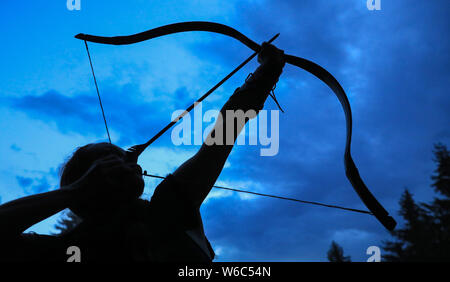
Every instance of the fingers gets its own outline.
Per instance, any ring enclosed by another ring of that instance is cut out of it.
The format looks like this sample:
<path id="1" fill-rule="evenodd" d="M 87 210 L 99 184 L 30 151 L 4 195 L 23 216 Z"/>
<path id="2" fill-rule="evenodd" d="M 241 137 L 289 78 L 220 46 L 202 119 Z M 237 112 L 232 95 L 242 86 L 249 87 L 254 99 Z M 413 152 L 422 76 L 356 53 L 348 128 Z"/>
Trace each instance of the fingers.
<path id="1" fill-rule="evenodd" d="M 262 49 L 268 49 L 281 51 L 283 52 L 282 50 L 277 48 L 276 46 L 272 44 L 267 42 L 263 42 L 261 45 Z"/>
<path id="2" fill-rule="evenodd" d="M 271 64 L 277 66 L 283 67 L 285 63 L 284 55 L 284 51 L 280 49 L 279 49 L 273 45 L 266 42 L 263 42 L 261 46 L 261 50 L 259 54 L 258 55 L 258 61 L 262 64 L 267 64 L 265 63 Z"/>
<path id="3" fill-rule="evenodd" d="M 106 174 L 114 176 L 114 174 L 119 175 L 120 175 L 126 172 L 130 172 L 135 171 L 134 166 L 135 168 L 136 164 L 128 163 L 123 160 L 124 159 L 116 158 L 109 158 L 111 159 L 106 159 L 101 161 L 98 165 L 102 174 Z"/>
<path id="4" fill-rule="evenodd" d="M 128 174 L 137 174 L 140 170 L 137 164 L 128 162 L 118 156 L 114 155 L 109 155 L 95 161 L 86 173 L 85 176 L 91 180 L 96 182 L 99 180 L 106 178 L 117 179 L 122 177 Z"/>
<path id="5" fill-rule="evenodd" d="M 142 170 L 136 163 L 128 162 L 123 156 L 110 154 L 95 161 L 93 163 L 85 174 L 79 179 L 75 189 L 75 193 L 78 201 L 89 203 L 96 205 L 98 200 L 118 201 L 139 196 L 143 189 Z"/>

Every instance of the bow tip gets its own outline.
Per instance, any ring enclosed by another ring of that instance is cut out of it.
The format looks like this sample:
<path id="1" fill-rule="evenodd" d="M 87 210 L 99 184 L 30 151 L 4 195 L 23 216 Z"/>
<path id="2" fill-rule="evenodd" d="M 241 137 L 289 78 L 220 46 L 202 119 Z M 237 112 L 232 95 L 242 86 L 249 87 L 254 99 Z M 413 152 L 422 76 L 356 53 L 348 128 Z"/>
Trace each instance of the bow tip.
<path id="1" fill-rule="evenodd" d="M 75 34 L 75 38 L 79 39 L 84 40 L 85 34 L 81 33 L 80 33 L 76 35 Z"/>
<path id="2" fill-rule="evenodd" d="M 383 221 L 382 222 L 382 223 L 386 229 L 390 230 L 388 231 L 393 231 L 395 228 L 397 224 L 397 222 L 392 218 L 394 217 L 388 216 L 386 217 L 385 217 Z"/>

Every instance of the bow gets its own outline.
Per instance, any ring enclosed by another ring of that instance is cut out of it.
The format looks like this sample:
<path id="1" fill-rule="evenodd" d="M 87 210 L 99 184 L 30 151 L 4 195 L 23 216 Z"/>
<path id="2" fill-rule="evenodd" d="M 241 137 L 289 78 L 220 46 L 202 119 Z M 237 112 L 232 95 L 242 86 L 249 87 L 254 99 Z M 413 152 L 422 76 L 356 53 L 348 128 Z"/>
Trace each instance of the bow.
<path id="1" fill-rule="evenodd" d="M 324 82 L 332 90 L 339 100 L 345 113 L 346 123 L 346 140 L 344 158 L 344 163 L 347 177 L 356 192 L 365 205 L 380 222 L 383 226 L 389 230 L 393 230 L 396 226 L 396 222 L 371 193 L 361 178 L 358 170 L 351 156 L 352 120 L 351 108 L 346 94 L 339 82 L 326 70 L 317 64 L 309 60 L 291 55 L 285 54 L 285 61 L 290 64 L 298 67 L 309 72 Z M 238 31 L 228 26 L 222 24 L 211 22 L 194 21 L 192 22 L 182 22 L 159 27 L 143 32 L 126 36 L 107 37 L 84 34 L 79 34 L 74 37 L 86 41 L 104 44 L 121 45 L 133 44 L 166 35 L 183 32 L 194 31 L 204 31 L 222 34 L 233 38 L 239 41 L 257 53 L 261 50 L 261 46 Z M 152 142 L 157 138 L 152 138 L 149 142 L 139 145 L 134 148 L 138 155 Z"/>

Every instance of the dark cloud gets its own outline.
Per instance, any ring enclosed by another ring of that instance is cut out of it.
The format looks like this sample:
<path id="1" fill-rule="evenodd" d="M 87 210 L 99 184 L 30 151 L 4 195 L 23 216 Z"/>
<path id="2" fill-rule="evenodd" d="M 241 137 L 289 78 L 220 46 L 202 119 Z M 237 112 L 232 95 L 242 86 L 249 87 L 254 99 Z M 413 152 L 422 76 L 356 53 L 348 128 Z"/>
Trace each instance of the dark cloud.
<path id="1" fill-rule="evenodd" d="M 21 187 L 23 188 L 27 188 L 28 187 L 32 184 L 33 180 L 32 178 L 24 177 L 20 176 L 16 176 L 16 179 Z"/>
<path id="2" fill-rule="evenodd" d="M 44 175 L 40 177 L 32 177 L 16 176 L 16 179 L 18 183 L 24 190 L 27 194 L 34 194 L 46 192 L 50 190 L 57 188 L 53 186 L 52 186 L 49 180 L 47 175 Z M 50 172 L 49 176 L 52 176 L 52 172 Z"/>
<path id="3" fill-rule="evenodd" d="M 135 97 L 142 97 L 137 89 L 131 85 L 115 88 L 105 88 L 102 94 L 102 101 L 110 131 L 117 131 L 120 135 L 120 139 L 116 143 L 120 145 L 146 141 L 151 134 L 155 134 L 170 121 L 172 110 L 185 107 L 182 97 L 187 97 L 187 91 L 184 87 L 177 90 L 173 96 L 168 93 L 157 93 L 158 98 L 152 103 L 140 101 Z M 53 124 L 63 133 L 95 134 L 102 135 L 105 130 L 98 99 L 94 93 L 86 94 L 80 93 L 71 97 L 62 94 L 55 91 L 49 91 L 39 96 L 29 95 L 18 98 L 12 98 L 7 101 L 14 108 L 25 112 L 33 118 Z"/>
<path id="4" fill-rule="evenodd" d="M 16 144 L 12 144 L 10 147 L 10 149 L 16 152 L 20 152 L 22 149 L 18 146 Z"/>
<path id="5" fill-rule="evenodd" d="M 45 176 L 38 178 L 34 180 L 35 184 L 31 186 L 29 190 L 30 194 L 34 194 L 46 192 L 50 190 L 52 190 L 57 187 L 52 187 L 48 180 L 49 179 Z"/>
<path id="6" fill-rule="evenodd" d="M 431 151 L 433 144 L 440 141 L 449 144 L 450 100 L 448 93 L 449 39 L 445 36 L 450 22 L 442 6 L 449 6 L 448 2 L 422 2 L 412 6 L 384 0 L 382 12 L 369 12 L 364 4 L 347 1 L 305 1 L 293 2 L 265 1 L 263 6 L 255 2 L 241 7 L 239 14 L 244 15 L 240 30 L 253 31 L 252 38 L 264 38 L 275 32 L 283 33 L 276 44 L 285 49 L 286 53 L 302 56 L 319 63 L 335 75 L 349 95 L 354 117 L 353 156 L 363 178 L 379 200 L 401 224 L 401 220 L 397 215 L 399 197 L 405 186 L 414 191 L 418 200 L 430 199 L 429 177 L 434 168 Z M 282 77 L 287 86 L 277 89 L 279 100 L 287 112 L 280 120 L 280 153 L 272 158 L 260 158 L 258 148 L 234 148 L 238 152 L 231 157 L 232 167 L 226 169 L 225 176 L 229 179 L 256 181 L 266 186 L 266 192 L 359 208 L 364 208 L 344 175 L 343 154 L 345 135 L 344 115 L 337 100 L 329 89 L 312 76 L 287 66 Z M 344 241 L 344 248 L 356 260 L 365 260 L 365 248 L 372 244 L 379 244 L 389 235 L 373 217 L 312 207 L 291 208 L 288 203 L 272 201 L 241 207 L 238 200 L 219 199 L 213 207 L 205 208 L 206 220 L 211 220 L 211 239 L 221 245 L 239 250 L 225 257 L 249 260 L 270 259 L 324 259 L 334 234 L 348 234 L 339 238 Z M 218 52 L 210 47 L 209 55 L 225 64 L 242 55 L 238 52 Z M 359 233 L 364 239 L 351 241 Z"/>
<path id="7" fill-rule="evenodd" d="M 17 98 L 11 98 L 9 101 L 12 107 L 25 112 L 33 118 L 56 124 L 59 130 L 63 132 L 69 132 L 92 133 L 101 129 L 101 123 L 92 122 L 98 119 L 98 110 L 94 108 L 96 104 L 95 96 L 81 95 L 74 97 L 65 96 L 55 91 L 49 91 L 39 96 L 29 95 Z"/>

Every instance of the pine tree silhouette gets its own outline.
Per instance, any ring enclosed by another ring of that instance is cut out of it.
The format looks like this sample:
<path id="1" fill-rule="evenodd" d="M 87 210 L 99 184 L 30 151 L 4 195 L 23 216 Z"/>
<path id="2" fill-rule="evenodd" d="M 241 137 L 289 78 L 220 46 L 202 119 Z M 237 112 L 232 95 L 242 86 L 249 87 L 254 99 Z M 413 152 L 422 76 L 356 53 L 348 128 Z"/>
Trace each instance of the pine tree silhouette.
<path id="1" fill-rule="evenodd" d="M 59 230 L 60 231 L 54 235 L 56 235 L 60 236 L 65 234 L 69 232 L 75 228 L 79 223 L 83 220 L 71 211 L 69 210 L 65 212 L 64 212 L 60 218 L 58 220 L 56 226 L 55 224 L 55 229 Z"/>
<path id="2" fill-rule="evenodd" d="M 343 248 L 334 241 L 333 240 L 331 246 L 327 254 L 328 260 L 331 262 L 351 262 L 350 256 L 344 256 L 344 253 Z"/>
<path id="3" fill-rule="evenodd" d="M 437 164 L 437 168 L 434 175 L 430 178 L 435 182 L 431 185 L 440 197 L 435 197 L 431 204 L 423 203 L 416 204 L 411 193 L 406 189 L 402 195 L 400 202 L 401 209 L 400 214 L 405 220 L 404 228 L 392 231 L 391 235 L 395 238 L 394 241 L 388 241 L 384 242 L 383 249 L 388 253 L 382 257 L 387 261 L 401 261 L 405 262 L 416 261 L 450 261 L 450 164 L 450 155 L 445 145 L 437 144 L 434 149 L 434 159 Z"/>

